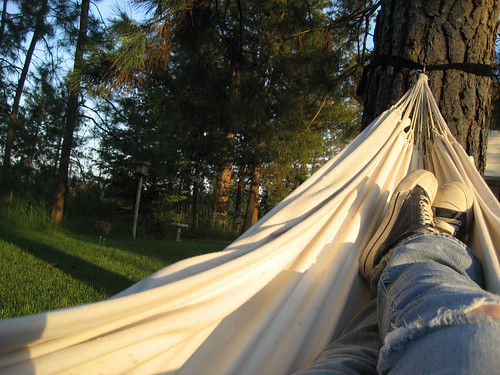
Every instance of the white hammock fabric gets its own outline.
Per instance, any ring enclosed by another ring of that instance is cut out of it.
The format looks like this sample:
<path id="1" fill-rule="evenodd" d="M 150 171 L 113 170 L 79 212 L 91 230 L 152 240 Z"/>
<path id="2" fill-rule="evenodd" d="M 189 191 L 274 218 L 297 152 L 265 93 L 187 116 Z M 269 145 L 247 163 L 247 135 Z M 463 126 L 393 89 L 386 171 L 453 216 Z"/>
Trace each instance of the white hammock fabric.
<path id="1" fill-rule="evenodd" d="M 460 145 L 454 140 L 438 110 L 427 83 L 427 76 L 421 75 L 417 83 L 399 103 L 381 115 L 341 153 L 323 167 L 224 251 L 188 259 L 161 270 L 108 300 L 0 322 L 0 374 L 7 374 L 230 374 L 288 374 L 309 364 L 338 331 L 372 296 L 358 275 L 358 256 L 379 224 L 394 187 L 409 171 L 423 167 L 434 172 L 439 182 L 461 180 L 470 186 L 475 195 L 474 213 L 475 219 L 470 245 L 482 261 L 488 290 L 500 294 L 500 206 Z"/>

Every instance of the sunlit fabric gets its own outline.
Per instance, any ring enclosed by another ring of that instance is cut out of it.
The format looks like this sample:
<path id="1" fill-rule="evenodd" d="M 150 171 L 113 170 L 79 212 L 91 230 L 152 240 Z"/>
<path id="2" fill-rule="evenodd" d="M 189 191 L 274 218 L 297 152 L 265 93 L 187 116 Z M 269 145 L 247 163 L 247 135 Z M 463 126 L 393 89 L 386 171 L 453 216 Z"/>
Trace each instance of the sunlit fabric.
<path id="1" fill-rule="evenodd" d="M 474 213 L 475 219 L 470 244 L 483 263 L 487 287 L 491 292 L 500 293 L 500 206 L 462 148 L 453 138 L 440 114 L 427 84 L 427 76 L 421 75 L 417 83 L 399 103 L 381 115 L 342 152 L 323 167 L 224 251 L 188 259 L 161 270 L 108 300 L 0 322 L 0 374 L 34 373 L 39 374 L 219 374 L 287 374 L 309 364 L 338 331 L 370 299 L 370 292 L 358 274 L 358 256 L 380 222 L 393 189 L 409 171 L 423 167 L 434 172 L 439 182 L 461 180 L 470 186 L 475 195 Z"/>

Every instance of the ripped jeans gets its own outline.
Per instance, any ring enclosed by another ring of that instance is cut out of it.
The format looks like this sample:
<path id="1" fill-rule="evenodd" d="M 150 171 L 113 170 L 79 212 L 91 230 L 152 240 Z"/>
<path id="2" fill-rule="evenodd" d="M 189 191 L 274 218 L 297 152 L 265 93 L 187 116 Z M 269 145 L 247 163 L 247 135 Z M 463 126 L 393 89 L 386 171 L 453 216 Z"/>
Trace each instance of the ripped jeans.
<path id="1" fill-rule="evenodd" d="M 481 307 L 490 304 L 500 304 L 500 297 L 482 289 L 482 272 L 478 260 L 463 243 L 447 234 L 419 233 L 405 239 L 385 255 L 375 269 L 371 287 L 377 291 L 377 299 L 373 301 L 349 324 L 338 338 L 332 342 L 310 367 L 298 373 L 302 375 L 343 374 L 490 374 L 500 373 L 500 319 L 478 312 Z"/>

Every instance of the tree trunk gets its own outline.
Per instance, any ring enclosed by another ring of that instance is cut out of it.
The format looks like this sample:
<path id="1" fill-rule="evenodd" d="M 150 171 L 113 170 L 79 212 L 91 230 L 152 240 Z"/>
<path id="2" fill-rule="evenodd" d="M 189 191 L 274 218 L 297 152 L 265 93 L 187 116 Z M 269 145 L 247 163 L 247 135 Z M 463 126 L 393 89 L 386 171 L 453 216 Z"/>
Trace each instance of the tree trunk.
<path id="1" fill-rule="evenodd" d="M 0 24 L 0 44 L 3 43 L 3 39 L 7 20 L 6 14 L 7 16 L 7 10 L 8 0 L 4 0 L 3 3 L 2 14 Z"/>
<path id="2" fill-rule="evenodd" d="M 199 188 L 200 190 L 199 183 L 200 163 L 198 160 L 195 165 L 195 169 L 193 182 L 192 193 L 192 228 L 196 230 L 199 226 Z"/>
<path id="3" fill-rule="evenodd" d="M 234 218 L 237 219 L 241 217 L 242 213 L 242 203 L 244 187 L 244 183 L 245 179 L 241 172 L 239 173 L 238 174 L 238 178 L 236 194 L 235 201 Z"/>
<path id="4" fill-rule="evenodd" d="M 218 174 L 215 192 L 215 200 L 213 218 L 213 222 L 214 226 L 226 224 L 228 213 L 228 206 L 230 189 L 232 174 L 232 169 L 233 163 L 229 162 L 222 165 Z"/>
<path id="5" fill-rule="evenodd" d="M 245 219 L 243 226 L 243 232 L 248 229 L 258 221 L 258 203 L 260 183 L 261 168 L 260 164 L 255 166 L 253 171 L 252 184 L 251 184 Z"/>
<path id="6" fill-rule="evenodd" d="M 43 33 L 45 17 L 49 9 L 48 4 L 48 0 L 44 0 L 37 15 L 32 37 L 28 50 L 26 54 L 25 60 L 17 86 L 15 95 L 11 111 L 8 122 L 6 141 L 4 153 L 2 174 L 4 182 L 5 181 L 9 180 L 9 172 L 11 164 L 11 156 L 15 135 L 17 119 L 22 94 L 36 45 Z M 4 22 L 5 8 L 2 14 L 2 29 L 4 26 Z M 4 6 L 7 4 L 4 1 Z"/>
<path id="7" fill-rule="evenodd" d="M 235 137 L 234 133 L 229 133 L 225 136 L 229 143 L 223 148 L 223 159 L 218 173 L 215 192 L 215 198 L 213 218 L 213 224 L 214 226 L 226 224 L 228 213 L 228 206 L 232 174 L 233 162 L 232 151 Z"/>
<path id="8" fill-rule="evenodd" d="M 61 223 L 63 214 L 65 197 L 67 186 L 70 157 L 72 147 L 74 130 L 76 126 L 79 106 L 78 102 L 80 93 L 80 82 L 78 81 L 70 88 L 70 92 L 68 100 L 68 105 L 65 128 L 58 174 L 56 190 L 54 197 L 54 201 L 51 215 L 57 224 Z M 83 0 L 81 6 L 79 33 L 76 47 L 74 63 L 74 71 L 79 70 L 83 63 L 83 55 L 85 46 L 87 30 L 89 7 L 90 0 Z"/>
<path id="9" fill-rule="evenodd" d="M 377 18 L 374 43 L 374 60 L 378 56 L 392 56 L 406 59 L 429 66 L 441 64 L 458 63 L 493 64 L 499 7 L 498 0 L 442 0 L 430 1 L 384 0 Z M 462 145 L 468 154 L 473 156 L 477 168 L 482 174 L 485 166 L 489 112 L 491 100 L 491 77 L 466 72 L 460 69 L 447 69 L 429 71 L 429 82 L 442 114 L 452 133 Z M 368 69 L 364 94 L 364 110 L 363 127 L 367 126 L 373 119 L 397 101 L 416 81 L 415 69 L 404 67 L 394 60 L 394 64 L 387 66 L 378 66 L 374 63 Z"/>

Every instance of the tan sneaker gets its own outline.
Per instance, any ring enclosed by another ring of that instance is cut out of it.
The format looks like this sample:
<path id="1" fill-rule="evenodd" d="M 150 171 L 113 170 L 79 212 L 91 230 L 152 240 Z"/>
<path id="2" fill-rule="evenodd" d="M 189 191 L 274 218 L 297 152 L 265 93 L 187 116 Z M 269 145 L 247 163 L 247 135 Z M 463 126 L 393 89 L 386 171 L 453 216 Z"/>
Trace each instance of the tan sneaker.
<path id="1" fill-rule="evenodd" d="M 439 187 L 436 197 L 433 203 L 434 217 L 434 223 L 437 230 L 441 233 L 447 233 L 462 241 L 464 240 L 472 222 L 472 218 L 473 194 L 466 184 L 459 182 L 450 182 Z"/>
<path id="2" fill-rule="evenodd" d="M 438 183 L 435 177 L 431 172 L 424 170 L 416 170 L 405 177 L 397 186 L 392 196 L 386 213 L 379 228 L 362 253 L 360 259 L 360 274 L 368 281 L 370 281 L 373 273 L 373 269 L 378 263 L 382 257 L 391 247 L 399 242 L 404 238 L 414 233 L 421 232 L 437 232 L 434 227 L 432 207 L 432 203 L 438 189 Z"/>

